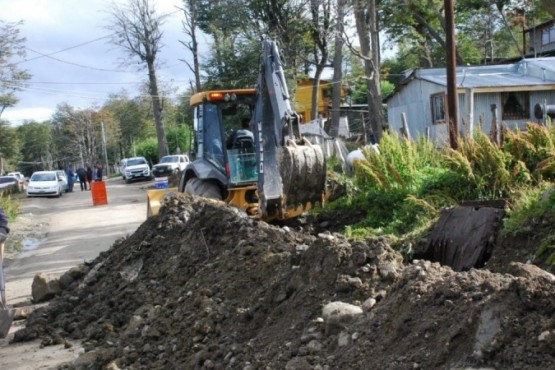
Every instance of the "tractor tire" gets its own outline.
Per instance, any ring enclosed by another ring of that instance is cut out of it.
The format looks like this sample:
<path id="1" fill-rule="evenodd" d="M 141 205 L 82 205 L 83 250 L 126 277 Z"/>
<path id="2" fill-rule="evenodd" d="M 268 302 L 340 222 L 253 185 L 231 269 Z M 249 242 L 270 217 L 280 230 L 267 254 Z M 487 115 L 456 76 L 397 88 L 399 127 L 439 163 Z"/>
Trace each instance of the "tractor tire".
<path id="1" fill-rule="evenodd" d="M 212 199 L 223 200 L 223 198 L 220 187 L 215 183 L 211 181 L 207 180 L 202 180 L 198 178 L 194 177 L 188 180 L 185 186 L 184 192 L 192 195 L 199 196 Z"/>

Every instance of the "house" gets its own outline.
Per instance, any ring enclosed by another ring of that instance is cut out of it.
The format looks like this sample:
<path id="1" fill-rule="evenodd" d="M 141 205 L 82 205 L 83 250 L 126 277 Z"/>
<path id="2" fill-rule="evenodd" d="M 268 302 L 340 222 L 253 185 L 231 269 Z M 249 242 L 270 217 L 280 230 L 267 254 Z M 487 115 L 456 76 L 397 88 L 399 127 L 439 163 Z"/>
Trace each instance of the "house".
<path id="1" fill-rule="evenodd" d="M 542 56 L 548 56 L 555 55 L 555 20 L 550 20 L 529 28 L 524 31 L 525 48 L 524 49 L 526 54 L 537 57 Z"/>
<path id="2" fill-rule="evenodd" d="M 293 101 L 294 110 L 302 116 L 302 122 L 307 123 L 315 119 L 320 118 L 329 119 L 332 102 L 333 86 L 332 81 L 324 80 L 320 80 L 318 96 L 318 106 L 317 110 L 319 117 L 312 117 L 311 113 L 312 101 L 312 95 L 314 79 L 312 78 L 308 78 L 299 81 Z M 341 104 L 344 105 L 346 97 L 348 94 L 348 86 L 343 84 L 341 91 Z"/>
<path id="3" fill-rule="evenodd" d="M 524 128 L 527 121 L 538 121 L 534 113 L 536 105 L 540 106 L 555 104 L 555 57 L 523 59 L 515 64 L 483 66 L 457 67 L 458 117 L 458 129 L 461 134 L 468 134 L 481 127 L 483 131 L 489 132 L 494 117 L 510 128 Z M 447 109 L 447 81 L 445 68 L 412 70 L 387 100 L 389 128 L 400 132 L 404 115 L 412 137 L 427 135 L 430 139 L 443 143 L 448 142 Z"/>

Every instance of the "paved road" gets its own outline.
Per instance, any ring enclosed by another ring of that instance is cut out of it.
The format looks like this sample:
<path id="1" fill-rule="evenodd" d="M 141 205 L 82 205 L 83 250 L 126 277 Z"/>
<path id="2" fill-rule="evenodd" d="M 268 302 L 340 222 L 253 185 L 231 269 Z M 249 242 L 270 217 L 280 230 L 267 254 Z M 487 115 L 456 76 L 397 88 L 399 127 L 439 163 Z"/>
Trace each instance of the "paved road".
<path id="1" fill-rule="evenodd" d="M 106 181 L 108 205 L 93 205 L 92 195 L 90 191 L 80 191 L 78 183 L 73 193 L 66 193 L 60 198 L 22 198 L 22 216 L 38 224 L 46 223 L 46 237 L 38 243 L 31 243 L 12 261 L 5 267 L 6 283 L 6 294 L 9 304 L 14 305 L 30 302 L 32 281 L 35 274 L 41 272 L 57 276 L 85 260 L 94 259 L 99 253 L 108 249 L 118 239 L 134 233 L 146 218 L 146 188 L 153 182 L 140 182 L 125 184 L 121 178 L 114 178 Z M 64 363 L 75 359 L 84 349 L 76 342 L 72 348 L 66 348 L 62 345 L 42 347 L 39 340 L 26 343 L 9 344 L 14 332 L 25 324 L 21 321 L 14 322 L 7 338 L 0 340 L 0 369 L 23 370 L 55 369 Z"/>
<path id="2" fill-rule="evenodd" d="M 5 269 L 6 283 L 6 292 L 9 302 L 13 305 L 30 299 L 32 278 L 39 272 L 59 276 L 72 267 L 86 260 L 94 259 L 99 253 L 108 249 L 115 240 L 133 233 L 146 218 L 146 187 L 151 182 L 137 182 L 126 185 L 121 178 L 113 178 L 105 181 L 108 201 L 108 205 L 93 205 L 92 195 L 90 191 L 81 191 L 78 184 L 71 193 L 65 193 L 61 198 L 23 198 L 21 211 L 24 216 L 30 216 L 38 222 L 47 222 L 47 236 L 37 244 L 32 242 L 19 254 L 17 259 L 8 264 Z"/>

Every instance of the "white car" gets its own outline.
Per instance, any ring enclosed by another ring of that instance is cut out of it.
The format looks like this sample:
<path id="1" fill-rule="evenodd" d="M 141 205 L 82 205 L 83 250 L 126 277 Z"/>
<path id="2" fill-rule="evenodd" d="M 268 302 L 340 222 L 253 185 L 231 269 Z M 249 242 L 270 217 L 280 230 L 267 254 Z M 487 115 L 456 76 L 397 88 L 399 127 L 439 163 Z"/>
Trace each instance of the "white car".
<path id="1" fill-rule="evenodd" d="M 187 155 L 170 155 L 162 157 L 159 163 L 153 166 L 152 172 L 155 177 L 167 176 L 183 171 L 190 161 Z"/>
<path id="2" fill-rule="evenodd" d="M 61 197 L 64 191 L 64 186 L 63 181 L 58 175 L 57 171 L 39 171 L 34 173 L 29 180 L 27 187 L 27 197 L 38 196 L 54 196 Z"/>
<path id="3" fill-rule="evenodd" d="M 19 172 L 10 172 L 6 175 L 8 176 L 12 176 L 18 179 L 19 180 L 25 180 L 25 177 Z"/>
<path id="4" fill-rule="evenodd" d="M 138 179 L 142 179 L 151 180 L 153 176 L 151 172 L 150 166 L 147 161 L 144 157 L 134 157 L 125 159 L 125 167 L 122 174 L 123 178 L 127 184 L 133 180 Z"/>
<path id="5" fill-rule="evenodd" d="M 63 184 L 62 189 L 64 192 L 68 192 L 68 180 L 66 172 L 63 170 L 57 170 L 58 177 L 62 180 Z"/>
<path id="6" fill-rule="evenodd" d="M 22 173 L 18 172 L 10 172 L 6 175 L 16 178 L 18 181 L 20 190 L 21 190 L 25 189 L 26 185 L 26 181 L 24 176 Z"/>

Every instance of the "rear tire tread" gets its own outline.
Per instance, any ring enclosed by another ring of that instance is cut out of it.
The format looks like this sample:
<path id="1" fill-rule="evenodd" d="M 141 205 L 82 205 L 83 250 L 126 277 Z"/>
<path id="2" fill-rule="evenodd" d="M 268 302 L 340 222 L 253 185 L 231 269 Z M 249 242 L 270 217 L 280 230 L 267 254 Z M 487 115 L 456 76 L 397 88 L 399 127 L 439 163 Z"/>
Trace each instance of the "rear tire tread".
<path id="1" fill-rule="evenodd" d="M 199 196 L 212 199 L 223 200 L 223 198 L 220 187 L 212 181 L 208 180 L 202 180 L 198 178 L 194 177 L 187 181 L 185 187 L 184 192 L 192 195 Z"/>

